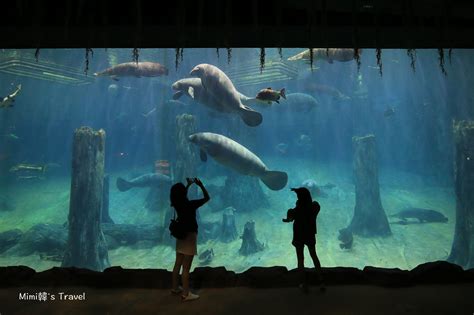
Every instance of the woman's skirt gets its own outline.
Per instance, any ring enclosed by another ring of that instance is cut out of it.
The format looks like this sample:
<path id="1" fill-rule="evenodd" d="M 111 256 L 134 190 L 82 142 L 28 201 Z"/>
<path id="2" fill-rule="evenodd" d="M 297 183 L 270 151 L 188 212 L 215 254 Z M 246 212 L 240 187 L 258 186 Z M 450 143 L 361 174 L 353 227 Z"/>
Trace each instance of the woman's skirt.
<path id="1" fill-rule="evenodd" d="M 197 255 L 197 233 L 193 232 L 189 232 L 185 238 L 180 240 L 181 239 L 177 239 L 176 244 L 176 252 L 179 253 L 186 255 Z"/>

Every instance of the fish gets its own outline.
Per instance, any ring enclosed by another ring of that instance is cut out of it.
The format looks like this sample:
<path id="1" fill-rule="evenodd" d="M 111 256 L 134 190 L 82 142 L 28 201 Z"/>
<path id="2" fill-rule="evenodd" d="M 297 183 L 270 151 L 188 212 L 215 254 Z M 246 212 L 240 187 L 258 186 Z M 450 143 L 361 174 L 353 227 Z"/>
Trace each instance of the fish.
<path id="1" fill-rule="evenodd" d="M 12 133 L 9 134 L 7 134 L 1 135 L 5 138 L 9 140 L 14 140 L 12 141 L 18 140 L 21 138 L 16 135 Z"/>
<path id="2" fill-rule="evenodd" d="M 339 101 L 347 101 L 352 99 L 348 96 L 344 94 L 336 88 L 328 85 L 322 85 L 314 83 L 310 82 L 312 83 L 307 83 L 304 88 L 306 91 L 324 94 L 328 95 Z"/>
<path id="3" fill-rule="evenodd" d="M 9 171 L 13 173 L 23 172 L 36 173 L 40 173 L 44 174 L 45 173 L 47 169 L 47 165 L 26 164 L 25 164 L 18 164 L 12 167 L 11 167 Z"/>
<path id="4" fill-rule="evenodd" d="M 148 173 L 150 174 L 145 174 L 135 178 L 131 180 L 126 180 L 122 177 L 118 177 L 116 181 L 116 185 L 119 191 L 124 192 L 130 190 L 131 188 L 138 187 L 142 188 L 143 187 L 161 187 L 162 185 L 171 184 L 171 178 L 167 175 L 155 173 Z"/>
<path id="5" fill-rule="evenodd" d="M 17 176 L 16 179 L 19 180 L 28 180 L 26 181 L 35 180 L 42 180 L 46 179 L 42 176 L 30 175 L 26 176 Z"/>
<path id="6" fill-rule="evenodd" d="M 349 48 L 313 48 L 313 61 L 321 60 L 325 60 L 331 64 L 335 61 L 341 62 L 345 62 L 353 60 L 354 58 L 355 49 Z M 296 61 L 301 60 L 310 61 L 310 50 L 308 49 L 287 59 L 289 61 Z M 359 56 L 362 52 L 362 49 L 358 49 Z"/>
<path id="7" fill-rule="evenodd" d="M 111 78 L 116 81 L 119 81 L 118 77 L 155 77 L 164 75 L 168 75 L 169 72 L 167 68 L 159 63 L 151 62 L 128 62 L 126 63 L 121 63 L 101 71 L 94 73 L 94 76 L 100 77 L 101 76 L 107 76 Z"/>
<path id="8" fill-rule="evenodd" d="M 394 115 L 395 113 L 395 109 L 392 107 L 387 108 L 384 112 L 384 117 L 390 117 Z"/>
<path id="9" fill-rule="evenodd" d="M 15 99 L 18 94 L 21 90 L 22 87 L 21 84 L 19 84 L 14 92 L 10 94 L 3 98 L 0 102 L 0 108 L 10 108 L 14 106 Z"/>
<path id="10" fill-rule="evenodd" d="M 242 145 L 231 139 L 222 135 L 208 132 L 202 132 L 193 134 L 189 136 L 189 141 L 200 148 L 200 157 L 203 162 L 207 161 L 207 155 L 209 155 L 218 163 L 234 170 L 243 175 L 258 177 L 270 190 L 282 190 L 286 185 L 288 180 L 288 176 L 286 172 L 269 170 L 259 157 Z"/>
<path id="11" fill-rule="evenodd" d="M 236 89 L 232 82 L 224 72 L 217 67 L 209 64 L 199 64 L 191 70 L 190 75 L 199 77 L 201 80 L 201 84 L 207 92 L 209 92 L 214 98 L 218 100 L 218 106 L 232 113 L 239 115 L 246 125 L 253 127 L 260 125 L 263 120 L 263 116 L 258 112 L 254 110 L 250 107 L 243 104 L 240 99 L 240 94 Z"/>
<path id="12" fill-rule="evenodd" d="M 156 111 L 156 107 L 155 107 L 146 113 L 142 113 L 142 115 L 144 118 L 148 118 L 150 115 Z"/>
<path id="13" fill-rule="evenodd" d="M 273 102 L 279 103 L 280 96 L 281 97 L 285 99 L 286 99 L 285 90 L 283 87 L 280 91 L 274 90 L 270 87 L 269 88 L 263 89 L 259 91 L 255 98 L 262 101 L 266 101 L 269 105 Z"/>
<path id="14" fill-rule="evenodd" d="M 312 146 L 311 142 L 311 138 L 308 135 L 302 134 L 297 138 L 296 143 L 296 145 L 302 147 L 308 148 Z"/>
<path id="15" fill-rule="evenodd" d="M 213 249 L 211 248 L 206 250 L 199 255 L 199 259 L 202 265 L 203 264 L 209 264 L 215 256 L 214 253 Z"/>
<path id="16" fill-rule="evenodd" d="M 278 152 L 283 155 L 286 154 L 287 154 L 288 150 L 288 144 L 284 143 L 279 143 L 275 148 L 277 151 Z"/>
<path id="17" fill-rule="evenodd" d="M 444 223 L 448 222 L 448 218 L 440 212 L 436 210 L 420 208 L 406 208 L 399 212 L 388 216 L 391 217 L 396 217 L 402 220 L 396 223 L 404 225 L 408 224 L 407 219 L 416 219 L 420 222 L 417 223 L 434 222 L 440 222 Z"/>

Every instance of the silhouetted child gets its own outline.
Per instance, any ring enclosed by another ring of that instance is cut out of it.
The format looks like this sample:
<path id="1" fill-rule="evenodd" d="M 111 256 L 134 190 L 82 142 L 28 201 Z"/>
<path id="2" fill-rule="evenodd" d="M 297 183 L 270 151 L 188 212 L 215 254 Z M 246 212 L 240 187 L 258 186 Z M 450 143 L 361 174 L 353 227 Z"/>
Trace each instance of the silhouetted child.
<path id="1" fill-rule="evenodd" d="M 293 222 L 293 238 L 292 243 L 296 250 L 298 268 L 302 273 L 305 281 L 299 286 L 307 293 L 307 280 L 304 265 L 304 246 L 307 246 L 319 279 L 321 284 L 321 290 L 325 290 L 324 285 L 322 280 L 321 265 L 316 253 L 316 237 L 317 229 L 316 222 L 317 216 L 320 210 L 320 206 L 317 201 L 313 201 L 310 193 L 307 188 L 301 187 L 303 188 L 291 188 L 297 195 L 296 207 L 288 210 L 286 218 L 281 220 L 284 222 Z"/>

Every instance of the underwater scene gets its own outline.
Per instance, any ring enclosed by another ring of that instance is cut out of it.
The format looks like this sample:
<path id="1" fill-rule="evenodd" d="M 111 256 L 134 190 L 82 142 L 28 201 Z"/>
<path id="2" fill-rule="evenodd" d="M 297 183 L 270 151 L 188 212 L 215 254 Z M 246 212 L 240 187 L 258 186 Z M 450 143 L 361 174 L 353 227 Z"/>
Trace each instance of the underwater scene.
<path id="1" fill-rule="evenodd" d="M 397 49 L 325 49 L 267 48 L 263 56 L 260 48 L 196 49 L 42 49 L 1 50 L 0 60 L 0 266 L 25 265 L 40 271 L 61 265 L 67 244 L 74 132 L 84 126 L 103 131 L 105 160 L 101 220 L 110 265 L 126 268 L 158 268 L 171 270 L 175 259 L 175 239 L 171 237 L 168 227 L 174 212 L 170 206 L 169 193 L 171 184 L 198 176 L 209 192 L 211 200 L 198 210 L 198 252 L 193 267 L 211 266 L 241 272 L 253 266 L 285 266 L 292 269 L 297 265 L 292 239 L 292 225 L 282 222 L 289 209 L 295 207 L 296 195 L 290 188 L 306 187 L 321 206 L 317 221 L 317 251 L 322 267 L 346 266 L 361 268 L 365 266 L 411 269 L 424 262 L 447 259 L 453 242 L 456 219 L 455 209 L 453 120 L 468 120 L 474 117 L 473 63 L 474 51 L 457 49 L 441 54 L 437 49 L 411 50 Z M 201 191 L 192 186 L 189 198 L 200 198 Z"/>

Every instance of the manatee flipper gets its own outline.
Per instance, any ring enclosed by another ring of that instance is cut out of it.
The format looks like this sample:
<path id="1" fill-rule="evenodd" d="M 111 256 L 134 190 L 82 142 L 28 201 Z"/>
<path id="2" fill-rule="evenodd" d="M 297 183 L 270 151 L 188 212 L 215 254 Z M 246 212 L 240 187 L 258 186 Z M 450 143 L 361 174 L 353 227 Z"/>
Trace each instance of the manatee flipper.
<path id="1" fill-rule="evenodd" d="M 258 112 L 244 105 L 240 110 L 239 113 L 240 116 L 246 125 L 253 127 L 260 125 L 262 123 L 263 119 L 262 115 Z"/>
<path id="2" fill-rule="evenodd" d="M 183 91 L 179 91 L 175 93 L 174 92 L 172 99 L 175 100 L 179 99 L 180 97 L 184 95 L 184 92 Z"/>
<path id="3" fill-rule="evenodd" d="M 279 171 L 266 171 L 264 175 L 260 177 L 262 181 L 269 189 L 274 190 L 279 190 L 283 189 L 286 185 L 288 180 L 288 176 L 287 173 Z"/>
<path id="4" fill-rule="evenodd" d="M 120 177 L 118 179 L 117 177 L 116 185 L 119 190 L 120 191 L 122 192 L 127 191 L 133 187 L 133 185 L 131 183 L 124 179 Z"/>
<path id="5" fill-rule="evenodd" d="M 193 87 L 189 87 L 187 91 L 189 95 L 193 100 L 194 98 L 194 89 Z"/>
<path id="6" fill-rule="evenodd" d="M 205 151 L 204 150 L 200 150 L 200 158 L 202 162 L 206 162 L 207 160 L 207 155 Z"/>

